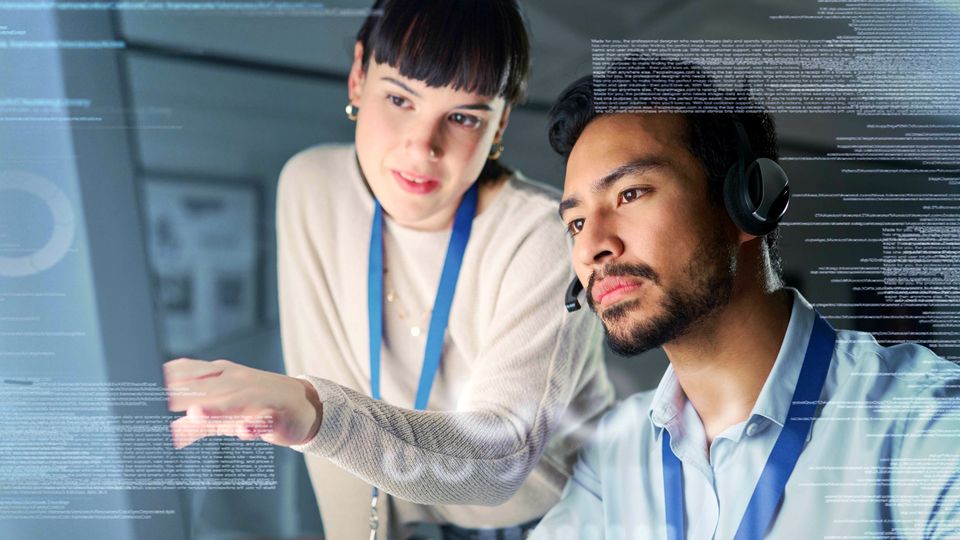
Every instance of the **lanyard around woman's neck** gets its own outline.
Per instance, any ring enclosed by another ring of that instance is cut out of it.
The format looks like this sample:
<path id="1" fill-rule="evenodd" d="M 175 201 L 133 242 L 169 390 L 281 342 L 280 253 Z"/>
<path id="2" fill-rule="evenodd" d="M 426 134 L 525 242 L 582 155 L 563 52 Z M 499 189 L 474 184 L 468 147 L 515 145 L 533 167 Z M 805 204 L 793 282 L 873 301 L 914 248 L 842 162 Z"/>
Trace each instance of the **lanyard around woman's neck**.
<path id="1" fill-rule="evenodd" d="M 426 409 L 435 376 L 441 360 L 444 340 L 452 302 L 461 266 L 477 206 L 478 192 L 475 182 L 463 197 L 457 210 L 432 311 L 421 373 L 414 407 L 419 410 Z M 383 239 L 383 210 L 376 198 L 371 233 L 368 270 L 368 315 L 371 394 L 374 399 L 381 400 L 380 370 L 381 344 L 383 330 L 383 300 L 384 258 Z"/>

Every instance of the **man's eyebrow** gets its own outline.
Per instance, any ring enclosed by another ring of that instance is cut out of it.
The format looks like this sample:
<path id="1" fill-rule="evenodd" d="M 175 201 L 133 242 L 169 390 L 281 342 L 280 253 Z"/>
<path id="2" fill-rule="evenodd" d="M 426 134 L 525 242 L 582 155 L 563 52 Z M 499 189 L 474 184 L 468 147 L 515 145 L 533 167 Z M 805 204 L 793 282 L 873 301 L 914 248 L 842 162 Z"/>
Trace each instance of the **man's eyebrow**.
<path id="1" fill-rule="evenodd" d="M 385 76 L 380 79 L 398 86 L 415 97 L 421 99 L 421 95 L 403 82 L 394 78 Z M 491 111 L 493 110 L 492 106 L 487 103 L 472 103 L 455 106 L 454 109 Z"/>
<path id="2" fill-rule="evenodd" d="M 580 203 L 579 199 L 575 197 L 571 197 L 561 201 L 558 209 L 561 219 L 562 219 L 564 212 L 579 205 Z"/>
<path id="3" fill-rule="evenodd" d="M 592 192 L 601 192 L 625 176 L 636 174 L 641 174 L 650 170 L 666 166 L 666 161 L 658 158 L 641 157 L 633 160 L 617 167 L 593 183 L 591 187 Z M 562 200 L 559 205 L 559 213 L 561 217 L 565 211 L 580 205 L 580 200 L 575 196 Z"/>
<path id="4" fill-rule="evenodd" d="M 666 161 L 657 158 L 641 157 L 633 160 L 617 167 L 593 183 L 590 189 L 594 192 L 599 192 L 609 188 L 611 184 L 615 183 L 625 176 L 645 173 L 650 170 L 666 166 Z"/>

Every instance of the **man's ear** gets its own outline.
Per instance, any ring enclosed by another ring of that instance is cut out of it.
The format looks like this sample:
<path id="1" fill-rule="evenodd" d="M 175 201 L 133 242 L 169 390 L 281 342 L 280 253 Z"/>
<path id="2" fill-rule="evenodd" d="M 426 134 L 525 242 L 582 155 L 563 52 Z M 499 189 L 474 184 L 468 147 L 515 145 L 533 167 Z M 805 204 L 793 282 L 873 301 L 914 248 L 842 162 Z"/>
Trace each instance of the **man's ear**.
<path id="1" fill-rule="evenodd" d="M 348 94 L 349 102 L 354 105 L 359 107 L 359 104 L 366 76 L 363 64 L 363 44 L 359 41 L 355 43 L 353 62 L 348 77 Z"/>
<path id="2" fill-rule="evenodd" d="M 504 132 L 509 122 L 510 113 L 512 108 L 510 104 L 506 104 L 504 107 L 503 113 L 498 126 L 494 139 L 494 143 L 502 142 Z"/>
<path id="3" fill-rule="evenodd" d="M 744 243 L 763 237 L 752 235 L 743 231 L 738 229 L 738 245 L 743 245 Z"/>

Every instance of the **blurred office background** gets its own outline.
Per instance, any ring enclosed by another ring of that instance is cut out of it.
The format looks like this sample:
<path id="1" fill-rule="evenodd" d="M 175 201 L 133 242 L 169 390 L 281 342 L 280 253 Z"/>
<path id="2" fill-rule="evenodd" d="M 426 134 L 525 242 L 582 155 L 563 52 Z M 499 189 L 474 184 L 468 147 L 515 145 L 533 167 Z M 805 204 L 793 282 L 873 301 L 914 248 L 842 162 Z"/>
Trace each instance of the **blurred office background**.
<path id="1" fill-rule="evenodd" d="M 91 340 L 99 341 L 76 371 L 95 370 L 103 380 L 159 380 L 161 362 L 172 357 L 227 358 L 262 369 L 282 371 L 276 292 L 274 207 L 277 176 L 286 158 L 317 143 L 351 141 L 354 124 L 345 118 L 346 78 L 354 37 L 371 0 L 339 0 L 325 5 L 344 12 L 319 14 L 244 9 L 244 2 L 219 2 L 239 9 L 34 9 L 0 4 L 0 39 L 102 41 L 77 48 L 0 48 L 0 100 L 7 99 L 5 114 L 28 119 L 0 124 L 0 170 L 32 171 L 56 185 L 76 210 L 71 223 L 75 243 L 59 266 L 0 276 L 0 291 L 33 290 L 74 279 L 72 307 L 62 316 L 91 325 Z M 525 0 L 532 37 L 534 66 L 527 103 L 512 113 L 503 160 L 532 178 L 560 187 L 563 166 L 549 148 L 545 134 L 546 113 L 559 91 L 575 78 L 591 71 L 591 39 L 773 39 L 833 37 L 847 30 L 841 21 L 821 21 L 801 27 L 771 23 L 770 14 L 811 11 L 811 1 L 729 1 Z M 103 530 L 101 537 L 219 539 L 320 537 L 322 524 L 299 453 L 276 449 L 278 489 L 265 491 L 203 491 L 180 493 L 165 502 L 181 509 L 177 519 Z M 822 245 L 806 242 L 807 229 L 787 226 L 782 241 L 788 284 L 802 287 L 810 300 L 850 305 L 858 301 L 851 283 L 825 280 L 808 289 L 817 272 L 832 262 Z M 783 155 L 816 157 L 836 150 L 838 134 L 864 134 L 864 120 L 852 115 L 779 115 Z M 610 357 L 610 373 L 621 396 L 656 386 L 667 360 L 656 350 L 639 358 Z M 836 190 L 835 163 L 785 161 L 797 194 Z M 843 200 L 813 201 L 799 198 L 795 212 L 843 211 Z M 0 202 L 10 214 L 36 202 L 0 186 Z M 40 220 L 46 222 L 33 231 L 37 246 L 59 229 L 56 214 Z M 868 185 L 878 191 L 912 190 L 891 176 Z M 852 244 L 852 259 L 879 255 L 871 244 Z M 919 190 L 956 195 L 956 184 L 942 183 Z M 839 317 L 856 315 L 852 306 L 834 311 Z M 836 319 L 837 326 L 854 327 L 852 320 Z M 24 98 L 42 98 L 49 103 L 31 103 Z M 927 118 L 947 124 L 952 118 Z"/>

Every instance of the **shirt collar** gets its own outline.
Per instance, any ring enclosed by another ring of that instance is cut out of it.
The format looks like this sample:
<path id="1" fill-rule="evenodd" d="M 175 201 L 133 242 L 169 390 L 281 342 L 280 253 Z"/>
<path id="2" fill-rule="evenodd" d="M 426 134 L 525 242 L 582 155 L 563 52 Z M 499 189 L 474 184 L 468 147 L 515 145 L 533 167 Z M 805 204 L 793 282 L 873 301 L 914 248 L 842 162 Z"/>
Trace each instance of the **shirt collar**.
<path id="1" fill-rule="evenodd" d="M 802 366 L 815 319 L 814 309 L 797 290 L 790 288 L 794 298 L 790 320 L 781 346 L 773 367 L 762 388 L 750 417 L 762 416 L 782 427 L 785 423 Z"/>
<path id="2" fill-rule="evenodd" d="M 672 366 L 668 364 L 666 370 L 657 387 L 653 397 L 648 415 L 654 432 L 654 437 L 658 438 L 661 431 L 665 426 L 671 423 L 679 423 L 682 418 L 681 413 L 687 398 L 680 385 Z"/>
<path id="3" fill-rule="evenodd" d="M 782 427 L 785 423 L 815 319 L 814 309 L 796 289 L 786 288 L 793 296 L 791 315 L 786 332 L 773 367 L 763 386 L 752 411 L 750 417 L 760 416 L 766 418 Z M 659 438 L 661 431 L 670 424 L 681 424 L 682 412 L 686 399 L 672 366 L 668 366 L 654 394 L 648 415 L 655 438 Z"/>

